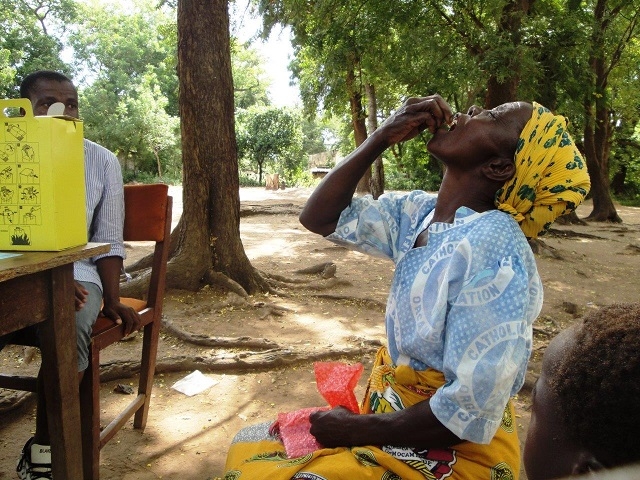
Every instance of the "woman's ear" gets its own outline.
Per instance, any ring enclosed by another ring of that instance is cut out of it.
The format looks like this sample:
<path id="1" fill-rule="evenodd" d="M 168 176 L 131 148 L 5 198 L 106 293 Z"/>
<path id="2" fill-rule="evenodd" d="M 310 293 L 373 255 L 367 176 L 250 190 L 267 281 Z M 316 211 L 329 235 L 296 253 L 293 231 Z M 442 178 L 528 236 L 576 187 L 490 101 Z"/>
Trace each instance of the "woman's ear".
<path id="1" fill-rule="evenodd" d="M 592 472 L 603 470 L 606 468 L 592 453 L 585 451 L 581 451 L 576 458 L 572 468 L 572 475 L 581 475 L 586 474 Z"/>
<path id="2" fill-rule="evenodd" d="M 503 183 L 511 179 L 515 173 L 515 165 L 513 159 L 501 157 L 494 157 L 483 165 L 481 168 L 484 175 L 490 180 Z"/>

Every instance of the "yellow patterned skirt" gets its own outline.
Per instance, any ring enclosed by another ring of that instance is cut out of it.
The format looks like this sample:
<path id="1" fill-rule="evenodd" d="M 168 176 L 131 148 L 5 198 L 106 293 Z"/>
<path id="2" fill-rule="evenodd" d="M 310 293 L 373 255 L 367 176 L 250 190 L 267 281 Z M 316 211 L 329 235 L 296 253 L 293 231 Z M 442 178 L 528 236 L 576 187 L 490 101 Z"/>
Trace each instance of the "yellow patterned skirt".
<path id="1" fill-rule="evenodd" d="M 501 480 L 519 479 L 520 461 L 520 451 L 513 406 L 510 401 L 504 412 L 502 424 L 490 444 L 484 445 L 465 442 L 448 449 L 416 449 L 401 447 L 382 447 L 374 446 L 329 448 L 321 449 L 302 457 L 287 459 L 283 444 L 276 438 L 268 435 L 268 425 L 256 426 L 252 433 L 241 431 L 231 445 L 227 458 L 224 480 L 246 479 L 257 480 L 344 480 L 366 479 L 379 480 L 437 480 L 441 479 L 462 480 L 474 479 Z M 417 371 L 405 366 L 393 367 L 387 351 L 384 347 L 379 350 L 361 407 L 361 413 L 383 413 L 405 408 L 430 398 L 445 381 L 442 373 L 435 370 Z"/>

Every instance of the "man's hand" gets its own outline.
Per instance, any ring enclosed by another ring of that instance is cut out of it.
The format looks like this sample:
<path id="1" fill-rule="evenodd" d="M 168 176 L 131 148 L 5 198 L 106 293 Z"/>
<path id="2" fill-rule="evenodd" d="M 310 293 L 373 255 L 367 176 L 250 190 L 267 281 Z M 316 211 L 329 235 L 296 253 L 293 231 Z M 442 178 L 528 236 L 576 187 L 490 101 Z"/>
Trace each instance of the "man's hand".
<path id="1" fill-rule="evenodd" d="M 428 129 L 431 133 L 435 133 L 437 129 L 443 125 L 451 122 L 453 117 L 453 112 L 447 103 L 438 95 L 423 97 L 415 97 L 407 99 L 401 107 L 381 125 L 380 130 L 385 136 L 389 145 L 409 140 L 413 138 L 423 131 Z"/>
<path id="2" fill-rule="evenodd" d="M 109 318 L 119 325 L 124 323 L 125 327 L 125 336 L 126 336 L 140 329 L 141 319 L 137 312 L 133 308 L 118 301 L 110 304 L 105 303 L 102 312 L 103 315 Z"/>
<path id="3" fill-rule="evenodd" d="M 82 309 L 86 303 L 86 300 L 89 293 L 78 281 L 75 281 L 75 310 L 78 311 Z"/>
<path id="4" fill-rule="evenodd" d="M 120 302 L 119 286 L 120 274 L 123 270 L 123 260 L 119 255 L 99 258 L 96 263 L 103 287 L 103 293 L 104 305 L 102 310 L 102 314 L 114 321 L 117 325 L 125 324 L 125 336 L 137 331 L 140 327 L 141 319 L 134 309 Z"/>

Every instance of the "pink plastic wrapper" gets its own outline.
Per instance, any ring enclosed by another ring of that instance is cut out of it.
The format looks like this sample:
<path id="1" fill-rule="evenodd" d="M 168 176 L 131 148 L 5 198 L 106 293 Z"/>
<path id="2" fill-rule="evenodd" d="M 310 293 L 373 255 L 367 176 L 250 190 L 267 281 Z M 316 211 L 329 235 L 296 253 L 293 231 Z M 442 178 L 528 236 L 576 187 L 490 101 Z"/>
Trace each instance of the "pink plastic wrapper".
<path id="1" fill-rule="evenodd" d="M 354 365 L 350 365 L 339 362 L 317 362 L 314 366 L 318 390 L 328 403 L 330 407 L 310 407 L 286 413 L 279 413 L 277 421 L 271 428 L 272 433 L 279 432 L 288 457 L 291 458 L 303 456 L 323 447 L 321 446 L 310 432 L 310 422 L 309 417 L 312 412 L 326 410 L 341 405 L 356 413 L 360 413 L 354 390 L 363 371 L 363 365 L 359 363 Z"/>
<path id="2" fill-rule="evenodd" d="M 354 391 L 363 371 L 363 365 L 359 363 L 352 365 L 346 364 L 339 362 L 318 362 L 314 364 L 314 368 L 318 390 L 332 408 L 340 405 L 345 407 L 355 413 L 359 413 L 359 405 Z"/>
<path id="3" fill-rule="evenodd" d="M 310 428 L 311 426 L 309 418 L 311 414 L 317 411 L 328 410 L 330 407 L 311 407 L 285 413 L 279 413 L 277 417 L 277 425 L 275 428 L 279 429 L 279 433 L 287 454 L 288 458 L 300 457 L 323 447 L 317 441 L 314 436 L 310 434 Z"/>

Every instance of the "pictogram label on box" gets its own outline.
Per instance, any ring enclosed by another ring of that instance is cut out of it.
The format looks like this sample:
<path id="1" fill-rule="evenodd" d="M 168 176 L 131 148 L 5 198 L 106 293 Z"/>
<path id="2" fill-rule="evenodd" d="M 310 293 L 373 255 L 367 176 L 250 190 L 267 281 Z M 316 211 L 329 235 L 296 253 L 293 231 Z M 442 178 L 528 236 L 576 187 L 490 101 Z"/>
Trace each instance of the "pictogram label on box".
<path id="1" fill-rule="evenodd" d="M 62 116 L 33 116 L 31 104 L 28 99 L 0 100 L 0 118 L 2 125 L 0 132 L 0 250 L 24 250 L 57 251 L 87 243 L 83 132 L 83 125 L 80 120 Z M 10 116 L 21 109 L 25 116 Z"/>

